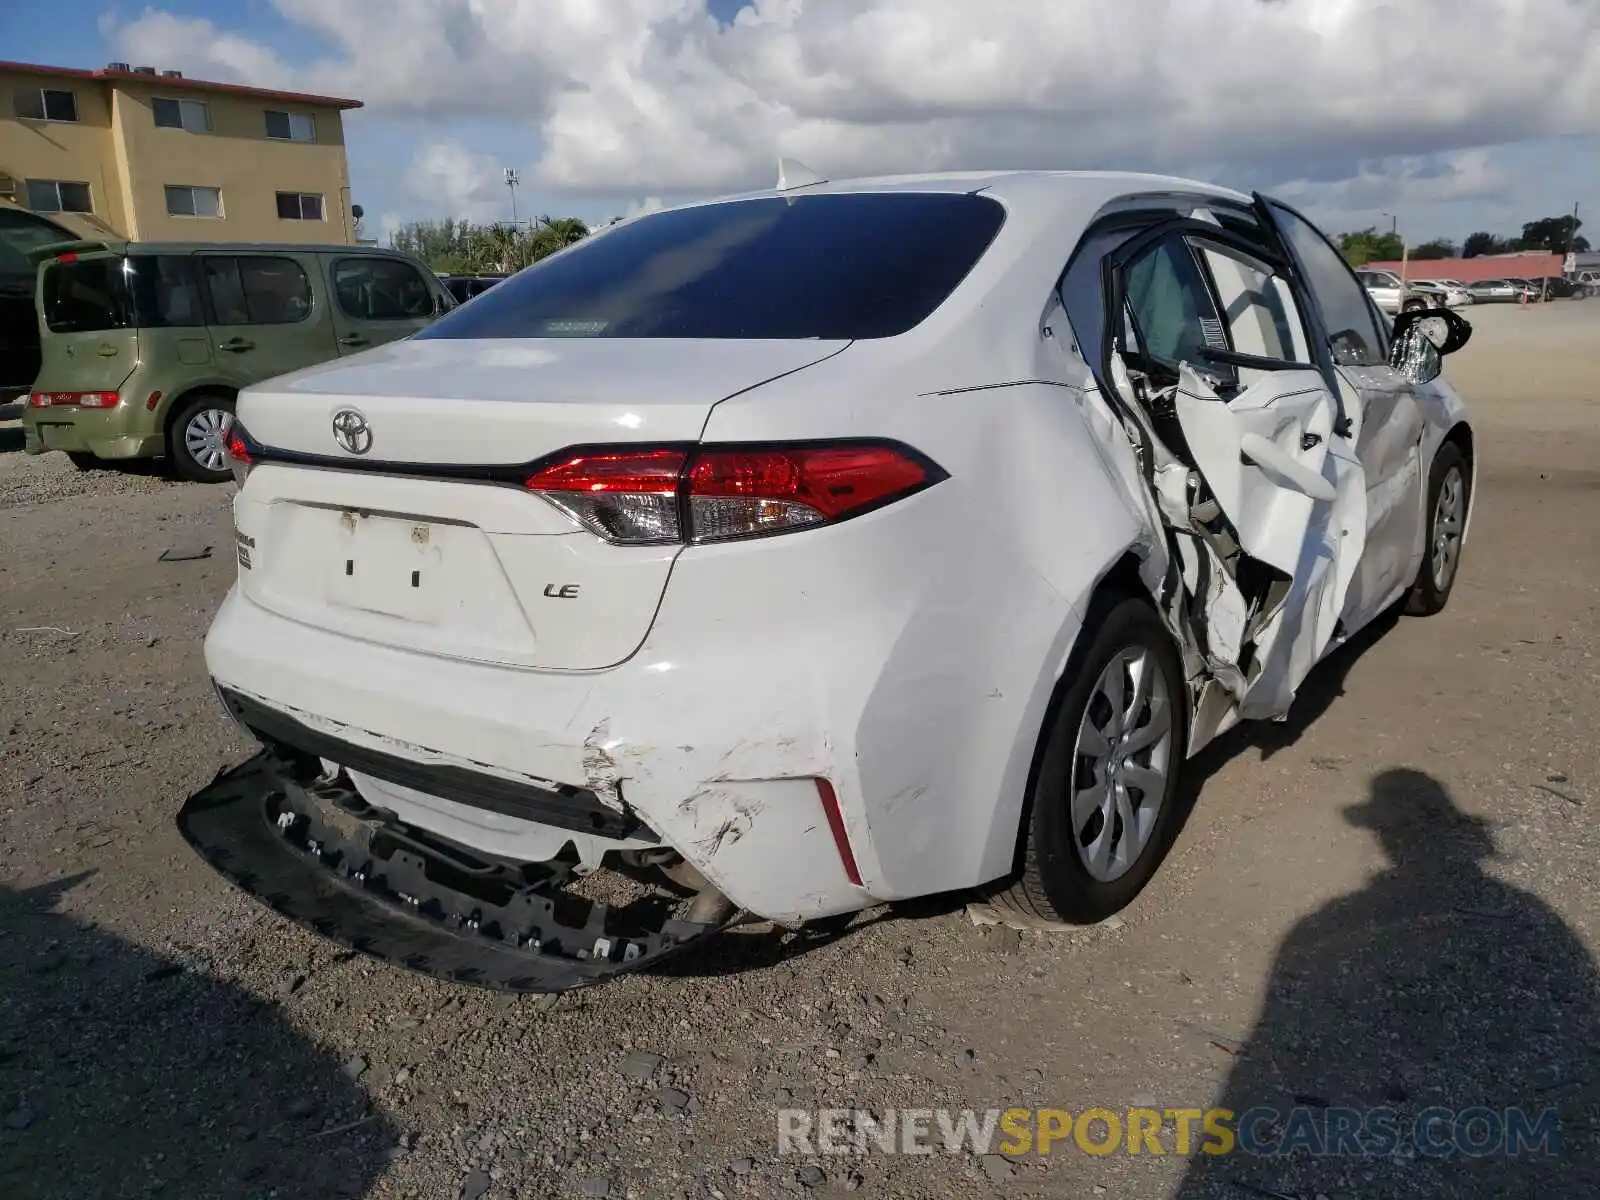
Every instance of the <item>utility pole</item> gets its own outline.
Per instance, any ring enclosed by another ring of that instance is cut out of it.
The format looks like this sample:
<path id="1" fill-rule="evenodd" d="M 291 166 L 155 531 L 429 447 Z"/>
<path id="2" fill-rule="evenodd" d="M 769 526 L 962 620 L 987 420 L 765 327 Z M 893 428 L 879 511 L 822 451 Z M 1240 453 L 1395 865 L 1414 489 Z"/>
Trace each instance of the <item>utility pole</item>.
<path id="1" fill-rule="evenodd" d="M 520 180 L 518 173 L 515 169 L 507 167 L 504 171 L 504 180 L 510 191 L 511 197 L 512 223 L 514 227 L 518 224 L 516 197 L 516 188 Z"/>
<path id="2" fill-rule="evenodd" d="M 1391 236 L 1397 235 L 1397 214 L 1386 213 L 1380 213 L 1380 216 L 1385 216 L 1390 218 L 1391 222 Z"/>

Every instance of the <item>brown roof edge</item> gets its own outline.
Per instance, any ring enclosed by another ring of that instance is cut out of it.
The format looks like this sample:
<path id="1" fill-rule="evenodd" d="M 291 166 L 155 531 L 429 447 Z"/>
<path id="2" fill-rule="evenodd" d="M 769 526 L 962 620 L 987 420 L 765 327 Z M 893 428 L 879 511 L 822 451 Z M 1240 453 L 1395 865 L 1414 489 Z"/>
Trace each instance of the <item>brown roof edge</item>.
<path id="1" fill-rule="evenodd" d="M 128 81 L 149 84 L 162 89 L 180 89 L 217 92 L 350 110 L 364 107 L 363 101 L 353 99 L 201 80 L 184 77 L 174 78 L 103 69 L 78 69 L 0 60 L 0 70 L 57 78 L 112 82 Z"/>

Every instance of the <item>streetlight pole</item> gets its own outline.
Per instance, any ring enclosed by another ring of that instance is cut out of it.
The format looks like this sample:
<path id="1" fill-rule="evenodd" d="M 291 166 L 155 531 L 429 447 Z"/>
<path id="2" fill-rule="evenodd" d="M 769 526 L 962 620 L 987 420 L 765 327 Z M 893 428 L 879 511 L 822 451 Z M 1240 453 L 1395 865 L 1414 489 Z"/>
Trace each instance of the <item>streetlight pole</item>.
<path id="1" fill-rule="evenodd" d="M 516 198 L 516 188 L 519 181 L 519 175 L 515 169 L 507 167 L 504 171 L 504 179 L 511 195 L 512 223 L 514 227 L 518 224 Z"/>

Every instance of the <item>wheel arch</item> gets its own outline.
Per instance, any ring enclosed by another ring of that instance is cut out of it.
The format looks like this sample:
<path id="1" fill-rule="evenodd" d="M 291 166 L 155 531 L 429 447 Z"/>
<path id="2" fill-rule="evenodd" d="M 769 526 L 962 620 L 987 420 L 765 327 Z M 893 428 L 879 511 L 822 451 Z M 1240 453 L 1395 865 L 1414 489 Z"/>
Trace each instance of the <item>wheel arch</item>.
<path id="1" fill-rule="evenodd" d="M 1130 599 L 1146 604 L 1153 613 L 1160 614 L 1143 574 L 1146 561 L 1137 544 L 1128 544 L 1103 565 L 1077 607 L 1079 626 L 1053 683 L 1040 720 L 1033 730 L 1029 764 L 1015 826 L 1009 830 L 1013 841 L 1007 874 L 1002 878 L 1009 878 L 1019 870 L 1033 813 L 1040 775 L 1047 745 L 1067 690 L 1102 621 L 1118 604 Z M 1182 705 L 1182 720 L 1186 729 L 1192 717 L 1189 703 Z M 1182 648 L 1174 641 L 1174 648 L 1182 658 Z"/>
<path id="2" fill-rule="evenodd" d="M 174 417 L 189 400 L 201 395 L 214 395 L 232 402 L 237 402 L 239 388 L 219 381 L 208 380 L 191 384 L 169 395 L 165 396 L 158 410 L 160 426 L 165 440 L 170 440 Z"/>

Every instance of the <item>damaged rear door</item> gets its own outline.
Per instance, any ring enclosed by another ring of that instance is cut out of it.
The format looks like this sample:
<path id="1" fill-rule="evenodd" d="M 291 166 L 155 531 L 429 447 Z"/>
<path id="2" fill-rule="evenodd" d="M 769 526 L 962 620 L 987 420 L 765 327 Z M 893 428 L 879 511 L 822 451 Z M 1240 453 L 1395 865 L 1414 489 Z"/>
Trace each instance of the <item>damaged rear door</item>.
<path id="1" fill-rule="evenodd" d="M 1349 413 L 1313 357 L 1314 340 L 1284 267 L 1259 247 L 1200 221 L 1185 220 L 1159 226 L 1130 241 L 1108 261 L 1108 295 L 1121 320 L 1114 322 L 1106 372 L 1150 423 L 1156 442 L 1151 478 L 1181 561 L 1188 633 L 1222 695 L 1217 702 L 1250 719 L 1285 714 L 1302 680 L 1335 639 L 1344 601 L 1364 547 L 1366 488 L 1350 434 L 1360 413 Z"/>

